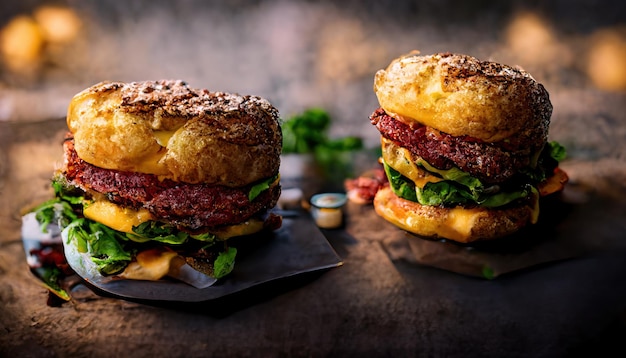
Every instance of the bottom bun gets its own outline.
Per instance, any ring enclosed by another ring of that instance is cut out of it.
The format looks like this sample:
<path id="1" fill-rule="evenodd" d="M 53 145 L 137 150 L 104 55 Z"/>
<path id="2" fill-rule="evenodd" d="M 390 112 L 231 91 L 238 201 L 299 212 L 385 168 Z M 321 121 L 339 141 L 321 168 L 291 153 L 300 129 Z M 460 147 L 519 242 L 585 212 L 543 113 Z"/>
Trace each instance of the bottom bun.
<path id="1" fill-rule="evenodd" d="M 480 240 L 489 240 L 503 237 L 511 234 L 530 224 L 536 223 L 539 212 L 539 198 L 535 194 L 526 202 L 518 206 L 499 209 L 492 209 L 479 207 L 475 208 L 428 206 L 400 198 L 393 193 L 389 186 L 379 189 L 375 197 L 373 204 L 377 214 L 402 229 L 415 234 L 432 238 L 443 238 L 463 243 L 467 243 Z"/>

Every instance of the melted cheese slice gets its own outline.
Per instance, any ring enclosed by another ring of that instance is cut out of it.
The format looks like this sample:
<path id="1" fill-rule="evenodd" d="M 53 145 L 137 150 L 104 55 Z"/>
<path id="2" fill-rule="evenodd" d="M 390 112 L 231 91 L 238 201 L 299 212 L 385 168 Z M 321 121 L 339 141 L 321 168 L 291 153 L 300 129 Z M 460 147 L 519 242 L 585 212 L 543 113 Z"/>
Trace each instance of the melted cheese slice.
<path id="1" fill-rule="evenodd" d="M 445 221 L 439 226 L 437 231 L 448 237 L 462 241 L 466 241 L 471 235 L 471 230 L 476 226 L 476 222 L 482 217 L 485 216 L 485 211 L 480 208 L 469 209 L 460 207 L 455 208 L 451 208 L 447 214 Z M 532 202 L 527 209 L 531 210 L 529 219 L 531 224 L 536 224 L 540 213 L 539 199 L 538 195 L 533 195 Z"/>
<path id="2" fill-rule="evenodd" d="M 228 226 L 212 232 L 214 234 L 219 238 L 223 240 L 233 237 L 249 235 L 260 231 L 263 229 L 264 223 L 261 219 L 251 219 L 239 224 Z"/>
<path id="3" fill-rule="evenodd" d="M 165 166 L 159 162 L 164 156 L 166 152 L 165 149 L 140 158 L 136 158 L 133 164 L 134 166 L 134 170 L 140 173 L 146 173 L 153 174 L 159 176 L 165 176 L 169 174 L 169 172 Z"/>
<path id="4" fill-rule="evenodd" d="M 471 229 L 475 226 L 475 222 L 482 216 L 484 215 L 482 210 L 478 209 L 452 208 L 449 211 L 444 224 L 439 228 L 444 235 L 445 236 L 465 238 L 469 237 L 471 233 Z"/>
<path id="5" fill-rule="evenodd" d="M 172 130 L 170 131 L 153 131 L 153 135 L 154 135 L 158 144 L 163 147 L 167 147 L 167 145 L 170 139 L 177 131 L 178 130 Z"/>
<path id="6" fill-rule="evenodd" d="M 152 215 L 147 209 L 134 210 L 129 208 L 125 208 L 115 204 L 103 198 L 96 200 L 83 208 L 83 213 L 85 217 L 105 225 L 115 230 L 128 233 L 132 233 L 133 226 L 137 226 L 146 221 L 154 220 Z"/>
<path id="7" fill-rule="evenodd" d="M 412 157 L 411 153 L 405 148 L 396 145 L 388 139 L 381 137 L 381 142 L 382 156 L 386 163 L 401 174 L 414 182 L 417 188 L 424 188 L 425 185 L 430 182 L 438 182 L 444 179 L 430 173 L 419 166 L 411 159 Z"/>
<path id="8" fill-rule="evenodd" d="M 131 262 L 119 276 L 126 279 L 155 281 L 161 279 L 173 270 L 178 268 L 184 262 L 182 258 L 179 258 L 177 253 L 162 247 L 139 252 L 136 256 L 136 261 Z"/>
<path id="9" fill-rule="evenodd" d="M 143 156 L 137 156 L 132 159 L 133 170 L 141 173 L 148 173 L 160 176 L 166 176 L 171 174 L 168 169 L 161 161 L 167 152 L 167 146 L 170 140 L 178 130 L 174 130 L 170 131 L 153 131 L 154 138 L 161 148 L 155 151 L 147 153 Z"/>
<path id="10" fill-rule="evenodd" d="M 105 225 L 115 230 L 128 233 L 133 233 L 132 228 L 150 220 L 155 220 L 152 214 L 146 209 L 135 210 L 117 205 L 107 200 L 103 196 L 88 205 L 84 207 L 83 213 L 85 217 Z M 264 221 L 256 218 L 252 218 L 242 223 L 223 227 L 210 232 L 215 235 L 220 239 L 224 240 L 232 237 L 248 235 L 261 231 L 264 226 Z"/>

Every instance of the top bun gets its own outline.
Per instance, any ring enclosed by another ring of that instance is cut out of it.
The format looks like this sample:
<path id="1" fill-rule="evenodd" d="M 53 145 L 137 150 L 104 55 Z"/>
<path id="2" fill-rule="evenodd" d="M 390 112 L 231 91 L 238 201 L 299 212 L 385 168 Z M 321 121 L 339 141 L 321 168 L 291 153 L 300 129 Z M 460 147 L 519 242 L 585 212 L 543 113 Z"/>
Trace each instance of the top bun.
<path id="1" fill-rule="evenodd" d="M 190 89 L 184 81 L 151 81 L 129 83 L 113 82 L 101 82 L 75 95 L 68 108 L 67 120 L 68 128 L 74 134 L 75 150 L 80 158 L 93 165 L 108 169 L 154 174 L 162 178 L 191 183 L 204 183 L 236 187 L 245 185 L 278 174 L 282 141 L 278 111 L 266 100 L 258 97 Z"/>
<path id="2" fill-rule="evenodd" d="M 552 112 L 552 108 L 547 91 L 525 71 L 497 63 L 479 60 L 467 55 L 444 53 L 422 56 L 415 51 L 407 55 L 394 60 L 385 70 L 379 70 L 375 76 L 374 89 L 380 105 L 387 113 L 405 121 L 415 121 L 454 136 L 470 136 L 488 142 L 495 142 L 519 136 L 536 137 L 538 127 L 541 136 L 547 138 L 549 122 Z"/>

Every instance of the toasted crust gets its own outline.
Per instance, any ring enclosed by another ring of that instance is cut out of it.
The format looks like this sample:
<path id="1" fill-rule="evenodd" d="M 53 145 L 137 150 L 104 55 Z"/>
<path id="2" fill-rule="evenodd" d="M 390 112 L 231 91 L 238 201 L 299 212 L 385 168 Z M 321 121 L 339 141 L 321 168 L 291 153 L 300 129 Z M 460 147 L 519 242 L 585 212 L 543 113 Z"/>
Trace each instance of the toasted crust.
<path id="1" fill-rule="evenodd" d="M 467 55 L 444 53 L 420 57 L 416 51 L 407 55 L 394 60 L 386 69 L 380 70 L 375 75 L 374 90 L 381 106 L 386 112 L 408 122 L 415 121 L 454 136 L 468 136 L 480 139 L 486 142 L 496 142 L 519 136 L 546 139 L 552 110 L 548 92 L 525 71 L 489 61 L 482 61 Z"/>
<path id="2" fill-rule="evenodd" d="M 102 168 L 154 174 L 164 178 L 191 183 L 205 183 L 235 187 L 245 185 L 277 174 L 279 169 L 282 138 L 279 122 L 279 113 L 267 100 L 254 96 L 245 96 L 190 88 L 183 81 L 149 81 L 132 83 L 112 82 L 102 82 L 80 92 L 72 99 L 68 109 L 67 122 L 70 131 L 74 133 L 76 153 L 85 161 Z"/>
<path id="3" fill-rule="evenodd" d="M 538 213 L 538 196 L 534 198 L 524 205 L 503 209 L 497 209 L 477 208 L 467 209 L 459 207 L 455 208 L 447 208 L 436 206 L 426 206 L 400 198 L 394 194 L 388 186 L 377 192 L 373 204 L 377 214 L 393 224 L 406 231 L 429 238 L 443 238 L 463 243 L 500 238 L 514 233 L 531 223 L 536 222 Z"/>

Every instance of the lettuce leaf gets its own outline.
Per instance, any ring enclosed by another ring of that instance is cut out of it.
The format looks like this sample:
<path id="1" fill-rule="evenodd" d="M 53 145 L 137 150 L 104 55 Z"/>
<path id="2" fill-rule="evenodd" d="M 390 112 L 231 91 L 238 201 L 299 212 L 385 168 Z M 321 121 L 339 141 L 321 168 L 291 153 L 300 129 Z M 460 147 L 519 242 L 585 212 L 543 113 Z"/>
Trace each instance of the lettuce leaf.
<path id="1" fill-rule="evenodd" d="M 43 265 L 40 267 L 31 269 L 34 274 L 39 278 L 40 278 L 46 288 L 55 295 L 65 301 L 70 301 L 70 297 L 66 290 L 64 290 L 60 283 L 62 278 L 64 275 L 62 271 L 58 267 L 49 265 Z"/>
<path id="2" fill-rule="evenodd" d="M 269 178 L 261 181 L 253 186 L 250 190 L 248 194 L 248 198 L 251 202 L 252 201 L 265 190 L 269 189 L 271 184 L 278 179 L 278 175 Z"/>
<path id="3" fill-rule="evenodd" d="M 545 180 L 549 174 L 553 173 L 554 169 L 558 167 L 559 163 L 565 159 L 567 155 L 565 147 L 556 141 L 552 141 L 547 143 L 540 154 L 535 168 L 526 168 L 520 171 L 530 182 L 539 183 Z"/>
<path id="4" fill-rule="evenodd" d="M 35 214 L 36 218 L 40 225 L 42 232 L 46 232 L 50 224 L 55 224 L 62 228 L 78 218 L 76 211 L 76 207 L 80 207 L 84 199 L 82 195 L 78 195 L 70 190 L 65 182 L 59 178 L 53 178 L 52 185 L 54 191 L 55 197 L 40 204 L 32 210 Z"/>
<path id="5" fill-rule="evenodd" d="M 474 201 L 471 193 L 466 189 L 464 190 L 453 184 L 453 181 L 443 181 L 435 183 L 429 183 L 424 186 L 424 188 L 415 188 L 417 195 L 417 202 L 423 205 L 428 205 L 432 206 L 462 204 L 470 203 Z"/>
<path id="6" fill-rule="evenodd" d="M 391 167 L 383 160 L 383 167 L 390 183 L 390 186 L 394 194 L 409 201 L 418 202 L 418 201 L 415 189 L 415 185 L 411 180 L 406 177 L 402 175 L 397 171 Z M 422 204 L 425 205 L 430 205 L 428 204 Z"/>
<path id="7" fill-rule="evenodd" d="M 424 160 L 420 158 L 420 159 L 416 164 L 421 167 L 432 173 L 437 174 L 442 178 L 448 180 L 456 182 L 466 187 L 471 190 L 476 191 L 483 190 L 477 188 L 484 188 L 483 183 L 477 178 L 473 177 L 468 173 L 463 171 L 457 167 L 453 167 L 449 169 L 444 170 L 435 168 L 428 163 Z"/>
<path id="8" fill-rule="evenodd" d="M 237 253 L 237 249 L 233 247 L 229 247 L 226 251 L 219 253 L 218 257 L 214 262 L 213 268 L 213 272 L 214 278 L 218 279 L 227 275 L 233 270 L 235 263 L 235 258 Z"/>
<path id="9" fill-rule="evenodd" d="M 64 201 L 59 198 L 53 198 L 37 206 L 34 210 L 36 219 L 39 223 L 42 232 L 47 232 L 49 225 L 54 224 L 58 225 L 60 227 L 64 227 L 77 217 L 73 210 L 72 206 L 68 202 Z"/>
<path id="10" fill-rule="evenodd" d="M 187 241 L 189 235 L 184 232 L 176 230 L 175 227 L 155 221 L 148 221 L 140 224 L 140 225 L 133 227 L 134 234 L 127 233 L 126 237 L 133 241 L 140 242 L 155 241 L 170 244 L 179 245 Z"/>
<path id="11" fill-rule="evenodd" d="M 550 155 L 550 157 L 554 159 L 555 161 L 560 162 L 564 160 L 567 156 L 567 152 L 565 147 L 556 141 L 552 141 L 548 143 L 548 147 Z"/>
<path id="12" fill-rule="evenodd" d="M 506 191 L 500 191 L 493 193 L 490 189 L 485 187 L 478 179 L 470 176 L 466 173 L 460 174 L 456 171 L 452 171 L 448 178 L 458 178 L 460 182 L 453 180 L 445 180 L 438 182 L 432 182 L 428 183 L 422 188 L 416 187 L 412 181 L 401 174 L 383 161 L 384 168 L 390 183 L 391 189 L 397 196 L 410 201 L 417 202 L 423 205 L 436 206 L 440 205 L 447 206 L 451 206 L 467 204 L 476 204 L 488 207 L 497 207 L 505 205 L 517 199 L 526 197 L 531 193 L 530 185 L 526 185 L 516 190 Z"/>
<path id="13" fill-rule="evenodd" d="M 92 260 L 97 266 L 99 271 L 104 274 L 108 275 L 117 273 L 123 270 L 131 261 L 133 254 L 132 250 L 127 250 L 123 242 L 127 241 L 125 235 L 104 225 L 88 219 L 81 218 L 68 225 L 68 243 L 74 241 L 78 251 L 88 253 Z"/>

